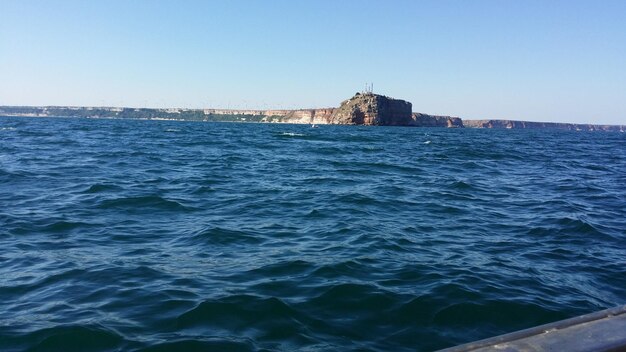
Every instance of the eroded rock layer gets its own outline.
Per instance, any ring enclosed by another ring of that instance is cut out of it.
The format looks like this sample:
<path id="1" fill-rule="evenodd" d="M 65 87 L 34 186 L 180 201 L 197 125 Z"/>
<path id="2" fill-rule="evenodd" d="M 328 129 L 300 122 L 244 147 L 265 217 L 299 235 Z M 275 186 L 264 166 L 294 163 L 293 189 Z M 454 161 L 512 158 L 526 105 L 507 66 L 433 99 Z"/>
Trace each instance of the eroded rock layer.
<path id="1" fill-rule="evenodd" d="M 457 128 L 464 127 L 463 121 L 458 117 L 443 116 L 431 115 L 420 113 L 412 113 L 413 121 L 412 126 L 421 127 L 438 127 Z"/>
<path id="2" fill-rule="evenodd" d="M 412 111 L 412 107 L 411 103 L 403 100 L 394 99 L 384 96 L 371 93 L 357 93 L 355 96 L 341 103 L 340 107 L 335 110 L 331 116 L 329 123 L 334 124 L 375 125 L 400 126 L 408 126 L 413 125 Z"/>

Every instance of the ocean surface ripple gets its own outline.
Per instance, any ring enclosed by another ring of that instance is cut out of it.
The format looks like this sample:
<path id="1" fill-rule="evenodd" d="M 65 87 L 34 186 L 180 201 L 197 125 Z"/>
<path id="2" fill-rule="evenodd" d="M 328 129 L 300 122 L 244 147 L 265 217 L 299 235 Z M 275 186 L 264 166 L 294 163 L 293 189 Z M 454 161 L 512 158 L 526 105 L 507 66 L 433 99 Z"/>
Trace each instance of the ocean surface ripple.
<path id="1" fill-rule="evenodd" d="M 211 123 L 158 121 L 0 117 L 0 351 L 337 351 L 429 351 L 542 324 L 626 303 L 626 134 L 617 133 L 569 132 L 546 130 L 498 130 L 365 127 Z"/>

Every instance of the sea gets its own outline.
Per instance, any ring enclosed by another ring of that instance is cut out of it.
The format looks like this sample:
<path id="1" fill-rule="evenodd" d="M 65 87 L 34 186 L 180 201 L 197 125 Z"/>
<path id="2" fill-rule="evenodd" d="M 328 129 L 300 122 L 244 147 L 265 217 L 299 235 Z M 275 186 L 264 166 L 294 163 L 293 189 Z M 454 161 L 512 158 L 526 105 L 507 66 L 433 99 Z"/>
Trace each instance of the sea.
<path id="1" fill-rule="evenodd" d="M 431 351 L 626 304 L 626 134 L 584 131 L 465 129 L 308 125 L 62 118 L 0 117 L 0 351 Z"/>

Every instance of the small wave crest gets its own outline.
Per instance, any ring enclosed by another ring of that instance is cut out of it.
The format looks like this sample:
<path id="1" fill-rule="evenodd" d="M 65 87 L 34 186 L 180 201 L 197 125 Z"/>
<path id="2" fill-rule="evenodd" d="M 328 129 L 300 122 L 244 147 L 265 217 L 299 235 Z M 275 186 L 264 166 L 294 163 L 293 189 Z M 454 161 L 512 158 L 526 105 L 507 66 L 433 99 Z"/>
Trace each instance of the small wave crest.
<path id="1" fill-rule="evenodd" d="M 278 134 L 279 136 L 296 137 L 304 137 L 305 135 L 306 134 L 291 132 L 283 132 Z"/>
<path id="2" fill-rule="evenodd" d="M 113 184 L 106 184 L 98 183 L 90 186 L 83 192 L 88 193 L 100 193 L 110 191 L 117 191 L 122 189 L 121 187 Z"/>
<path id="3" fill-rule="evenodd" d="M 124 209 L 134 211 L 139 211 L 142 209 L 149 209 L 169 211 L 194 210 L 194 208 L 186 206 L 176 201 L 167 199 L 160 196 L 153 195 L 149 196 L 123 197 L 105 200 L 100 203 L 99 208 L 104 209 Z"/>
<path id="4" fill-rule="evenodd" d="M 547 220 L 542 220 L 538 226 L 534 226 L 528 230 L 529 235 L 540 236 L 546 240 L 559 240 L 572 243 L 582 243 L 589 240 L 605 238 L 605 236 L 612 237 L 612 236 L 602 231 L 601 227 L 579 218 L 563 217 L 560 217 Z"/>
<path id="5" fill-rule="evenodd" d="M 283 341 L 287 340 L 296 345 L 307 345 L 313 341 L 307 327 L 316 323 L 311 319 L 280 299 L 275 297 L 264 298 L 252 295 L 233 295 L 222 298 L 206 300 L 193 309 L 182 314 L 176 320 L 176 328 L 184 330 L 190 329 L 194 330 L 203 327 L 229 334 L 252 334 L 258 341 Z"/>
<path id="6" fill-rule="evenodd" d="M 189 242 L 198 244 L 226 246 L 239 244 L 242 245 L 254 245 L 264 242 L 264 238 L 258 233 L 251 231 L 236 230 L 215 226 L 211 226 L 189 237 L 182 237 L 177 240 L 187 244 Z"/>

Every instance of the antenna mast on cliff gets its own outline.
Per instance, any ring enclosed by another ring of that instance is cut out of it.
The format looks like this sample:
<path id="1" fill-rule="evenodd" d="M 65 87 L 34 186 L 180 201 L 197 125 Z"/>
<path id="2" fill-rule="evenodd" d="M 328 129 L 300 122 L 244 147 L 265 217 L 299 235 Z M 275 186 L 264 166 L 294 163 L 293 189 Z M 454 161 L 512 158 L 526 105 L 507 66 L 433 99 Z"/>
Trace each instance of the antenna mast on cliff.
<path id="1" fill-rule="evenodd" d="M 365 88 L 364 93 L 367 94 L 372 94 L 373 92 L 373 83 L 369 83 L 371 84 L 366 83 L 365 86 Z"/>

